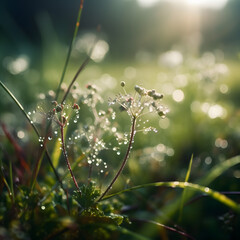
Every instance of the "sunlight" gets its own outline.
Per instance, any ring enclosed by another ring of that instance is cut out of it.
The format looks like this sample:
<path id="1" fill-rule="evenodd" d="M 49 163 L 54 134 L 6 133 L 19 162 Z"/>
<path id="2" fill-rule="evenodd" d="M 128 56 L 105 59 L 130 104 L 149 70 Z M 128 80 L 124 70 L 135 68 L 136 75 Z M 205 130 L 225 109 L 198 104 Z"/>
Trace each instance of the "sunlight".
<path id="1" fill-rule="evenodd" d="M 226 4 L 228 0 L 210 0 L 212 1 L 206 0 L 186 0 L 189 5 L 193 5 L 201 7 L 205 7 L 215 9 L 222 9 Z"/>
<path id="2" fill-rule="evenodd" d="M 137 0 L 137 1 L 141 7 L 151 7 L 155 5 L 157 3 L 161 1 L 170 2 L 174 2 L 178 3 L 180 2 L 184 4 L 186 4 L 192 6 L 207 8 L 216 9 L 221 9 L 225 6 L 228 1 L 229 0 Z"/>

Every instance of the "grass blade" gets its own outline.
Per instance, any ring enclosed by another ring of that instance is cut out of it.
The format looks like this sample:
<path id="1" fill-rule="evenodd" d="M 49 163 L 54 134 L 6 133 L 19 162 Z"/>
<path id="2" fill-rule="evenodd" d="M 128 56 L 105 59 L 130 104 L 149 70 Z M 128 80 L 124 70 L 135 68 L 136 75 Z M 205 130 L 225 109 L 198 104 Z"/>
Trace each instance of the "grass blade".
<path id="1" fill-rule="evenodd" d="M 223 204 L 227 206 L 233 210 L 237 212 L 240 212 L 240 206 L 235 202 L 224 195 L 207 187 L 206 187 L 196 184 L 185 182 L 180 182 L 176 181 L 174 182 L 159 182 L 147 184 L 140 185 L 127 189 L 121 191 L 107 196 L 102 199 L 103 200 L 119 195 L 123 193 L 130 192 L 139 189 L 143 189 L 149 187 L 164 187 L 188 189 L 194 190 L 205 194 L 209 196 Z"/>
<path id="2" fill-rule="evenodd" d="M 75 27 L 74 33 L 70 44 L 66 60 L 64 66 L 60 81 L 58 87 L 56 94 L 56 100 L 58 99 L 61 87 L 61 85 L 64 79 L 66 71 L 70 58 L 72 50 L 73 44 L 76 38 L 80 24 L 80 21 L 82 13 L 84 0 L 80 0 L 80 5 L 76 22 Z"/>
<path id="3" fill-rule="evenodd" d="M 186 194 L 187 190 L 188 189 L 184 188 L 181 199 L 180 207 L 179 212 L 179 221 L 181 221 L 182 217 L 183 208 Z M 190 175 L 192 166 L 193 156 L 194 155 L 192 155 L 190 160 L 187 172 L 185 178 L 185 182 L 188 182 L 189 180 Z"/>
<path id="4" fill-rule="evenodd" d="M 11 191 L 11 188 L 10 188 L 8 183 L 5 177 L 3 171 L 3 167 L 2 160 L 0 157 L 0 175 L 6 187 L 10 197 L 13 202 L 13 195 Z"/>
<path id="5" fill-rule="evenodd" d="M 12 163 L 12 162 L 10 159 L 9 164 L 9 171 L 10 185 L 11 192 L 12 194 L 13 200 L 14 202 L 14 197 L 15 199 L 14 194 L 13 179 Z"/>
<path id="6" fill-rule="evenodd" d="M 218 177 L 224 172 L 230 168 L 238 164 L 240 164 L 240 155 L 233 157 L 220 163 L 211 169 L 210 172 L 199 181 L 199 184 L 204 185 L 208 185 Z"/>
<path id="7" fill-rule="evenodd" d="M 28 121 L 34 130 L 39 139 L 40 135 L 40 134 L 37 128 L 29 116 L 26 112 L 21 104 L 12 93 L 2 82 L 3 81 L 0 81 L 0 85 L 13 100 L 24 115 L 25 117 Z M 48 161 L 52 169 L 63 190 L 65 191 L 65 190 L 58 174 L 56 170 L 53 165 L 50 155 L 47 148 L 45 144 L 44 145 L 44 150 L 46 154 Z"/>
<path id="8" fill-rule="evenodd" d="M 60 146 L 61 148 L 61 144 L 58 140 L 57 142 L 56 140 L 55 145 L 51 156 L 52 158 L 53 165 L 56 169 L 58 165 L 59 164 L 59 160 L 61 155 Z"/>

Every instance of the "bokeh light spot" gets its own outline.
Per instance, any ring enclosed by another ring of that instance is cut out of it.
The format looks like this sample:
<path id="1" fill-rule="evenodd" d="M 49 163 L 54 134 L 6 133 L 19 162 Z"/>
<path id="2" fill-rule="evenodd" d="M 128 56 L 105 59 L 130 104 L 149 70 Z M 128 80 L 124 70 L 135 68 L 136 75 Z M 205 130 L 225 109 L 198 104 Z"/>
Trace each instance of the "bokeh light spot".
<path id="1" fill-rule="evenodd" d="M 184 97 L 184 94 L 182 90 L 178 89 L 174 91 L 172 95 L 174 101 L 179 102 L 183 101 Z"/>

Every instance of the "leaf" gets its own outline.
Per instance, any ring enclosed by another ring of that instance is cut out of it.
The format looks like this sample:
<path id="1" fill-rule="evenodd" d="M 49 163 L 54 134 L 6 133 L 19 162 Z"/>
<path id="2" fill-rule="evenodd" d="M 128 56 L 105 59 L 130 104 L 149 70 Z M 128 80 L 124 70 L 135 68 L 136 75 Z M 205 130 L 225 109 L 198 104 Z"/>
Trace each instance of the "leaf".
<path id="1" fill-rule="evenodd" d="M 186 194 L 187 189 L 185 188 L 183 191 L 181 199 L 180 207 L 179 212 L 179 221 L 181 221 L 182 217 L 183 208 Z M 194 155 L 192 155 L 190 160 L 187 172 L 185 178 L 185 182 L 188 182 L 189 180 L 190 175 L 192 166 L 193 156 Z"/>
<path id="2" fill-rule="evenodd" d="M 52 162 L 54 167 L 56 168 L 58 166 L 60 157 L 61 155 L 60 146 L 61 148 L 61 143 L 58 141 L 56 141 L 55 144 L 52 155 Z"/>

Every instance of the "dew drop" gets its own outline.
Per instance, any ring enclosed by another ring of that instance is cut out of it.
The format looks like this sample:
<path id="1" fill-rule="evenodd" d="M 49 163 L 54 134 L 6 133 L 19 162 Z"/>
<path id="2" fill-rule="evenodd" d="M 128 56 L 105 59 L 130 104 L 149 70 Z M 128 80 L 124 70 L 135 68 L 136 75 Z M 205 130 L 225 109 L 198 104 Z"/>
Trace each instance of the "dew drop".
<path id="1" fill-rule="evenodd" d="M 210 190 L 207 186 L 204 190 L 205 192 L 209 192 Z"/>
<path id="2" fill-rule="evenodd" d="M 117 155 L 120 155 L 120 151 L 119 152 L 118 150 Z"/>
<path id="3" fill-rule="evenodd" d="M 45 210 L 45 206 L 41 206 L 41 209 L 44 210 Z"/>
<path id="4" fill-rule="evenodd" d="M 52 139 L 51 135 L 50 137 L 49 135 L 48 140 L 51 141 Z"/>

